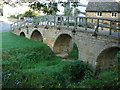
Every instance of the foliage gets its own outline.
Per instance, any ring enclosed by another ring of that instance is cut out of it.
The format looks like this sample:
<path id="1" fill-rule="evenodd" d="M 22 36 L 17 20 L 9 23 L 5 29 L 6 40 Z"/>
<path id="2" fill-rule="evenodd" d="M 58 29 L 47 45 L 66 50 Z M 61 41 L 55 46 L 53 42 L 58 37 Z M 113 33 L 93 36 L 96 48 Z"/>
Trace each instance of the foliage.
<path id="1" fill-rule="evenodd" d="M 3 10 L 4 9 L 0 8 L 0 15 L 3 15 Z"/>
<path id="2" fill-rule="evenodd" d="M 24 14 L 24 17 L 35 17 L 35 13 L 33 11 L 29 10 L 30 11 L 26 11 Z"/>
<path id="3" fill-rule="evenodd" d="M 71 64 L 64 67 L 63 68 L 63 73 L 64 73 L 68 74 L 71 81 L 74 82 L 80 82 L 84 77 L 86 72 L 91 71 L 92 70 L 89 65 L 90 64 L 85 63 L 82 61 L 77 61 L 75 62 L 74 62 Z"/>
<path id="4" fill-rule="evenodd" d="M 81 12 L 78 8 L 75 8 L 74 12 L 74 16 L 78 16 Z"/>
<path id="5" fill-rule="evenodd" d="M 78 58 L 78 53 L 79 55 L 78 49 L 76 44 L 74 43 L 73 49 L 69 55 L 68 58 L 77 60 Z"/>
<path id="6" fill-rule="evenodd" d="M 11 18 L 17 18 L 17 16 L 15 15 L 10 15 Z"/>
<path id="7" fill-rule="evenodd" d="M 16 18 L 18 19 L 18 18 L 31 17 L 39 16 L 39 14 L 40 13 L 36 12 L 29 10 L 30 11 L 25 11 L 27 12 L 23 13 L 16 15 L 12 15 L 9 17 Z"/>
<path id="8" fill-rule="evenodd" d="M 38 11 L 42 10 L 42 9 L 45 5 L 45 4 L 38 2 L 34 2 L 34 3 L 29 5 L 29 7 L 36 11 Z"/>
<path id="9" fill-rule="evenodd" d="M 96 88 L 105 89 L 109 89 L 107 88 L 115 89 L 119 88 L 120 84 L 120 78 L 119 65 L 120 57 L 120 53 L 119 51 L 117 56 L 118 58 L 118 62 L 116 65 L 116 67 L 110 70 L 104 71 L 100 73 L 96 76 L 94 76 L 94 74 L 90 65 L 89 64 L 82 61 L 76 61 L 72 62 L 62 61 L 60 58 L 56 57 L 49 47 L 41 42 L 30 40 L 24 37 L 17 36 L 9 32 L 4 32 L 6 33 L 1 33 L 0 36 L 2 36 L 2 46 L 0 46 L 1 49 L 2 47 L 2 82 L 3 80 L 2 84 L 3 88 L 51 88 L 83 88 L 98 89 Z"/>
<path id="10" fill-rule="evenodd" d="M 56 12 L 59 11 L 57 7 L 57 3 L 51 2 L 47 4 L 45 2 L 45 4 L 38 2 L 34 2 L 34 3 L 30 5 L 30 9 L 31 8 L 34 10 L 39 11 L 43 11 L 44 14 L 51 15 L 56 15 Z"/>
<path id="11" fill-rule="evenodd" d="M 69 9 L 64 11 L 64 15 L 67 16 L 72 16 L 72 12 L 73 8 L 71 8 Z"/>
<path id="12" fill-rule="evenodd" d="M 2 44 L 0 44 L 0 49 L 1 47 L 4 51 L 4 49 L 8 50 L 13 49 L 25 49 L 28 48 L 26 49 L 37 47 L 46 47 L 45 43 L 44 46 L 42 42 L 38 42 L 33 40 L 30 40 L 30 39 L 18 36 L 10 32 L 3 32 L 5 33 L 0 33 L 0 37 L 2 37 Z"/>
<path id="13" fill-rule="evenodd" d="M 55 14 L 59 11 L 57 7 L 57 3 L 54 3 L 50 2 L 47 6 L 43 7 L 43 13 L 47 14 L 48 15 L 57 15 Z"/>
<path id="14" fill-rule="evenodd" d="M 24 14 L 19 14 L 18 13 L 17 18 L 22 17 L 24 17 Z"/>
<path id="15" fill-rule="evenodd" d="M 80 2 L 72 2 L 72 6 L 75 8 L 78 7 L 78 3 Z"/>

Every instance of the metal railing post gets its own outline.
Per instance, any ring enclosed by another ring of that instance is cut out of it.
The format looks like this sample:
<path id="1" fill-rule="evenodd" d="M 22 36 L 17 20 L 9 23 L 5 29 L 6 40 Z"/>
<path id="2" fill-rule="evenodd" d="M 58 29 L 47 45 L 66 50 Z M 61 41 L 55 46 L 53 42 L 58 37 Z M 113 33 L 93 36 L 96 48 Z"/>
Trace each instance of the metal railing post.
<path id="1" fill-rule="evenodd" d="M 54 27 L 56 24 L 56 17 L 54 15 Z"/>
<path id="2" fill-rule="evenodd" d="M 75 17 L 74 20 L 74 29 L 77 29 L 77 17 Z"/>
<path id="3" fill-rule="evenodd" d="M 112 31 L 112 21 L 110 21 L 110 27 L 109 32 L 110 36 L 112 33 L 111 29 Z"/>
<path id="4" fill-rule="evenodd" d="M 97 19 L 97 23 L 96 32 L 98 32 L 99 24 L 99 19 Z"/>
<path id="5" fill-rule="evenodd" d="M 87 18 L 85 18 L 85 30 L 87 30 Z"/>
<path id="6" fill-rule="evenodd" d="M 68 18 L 67 22 L 68 20 L 67 24 L 68 22 L 67 26 L 69 29 L 69 15 Z"/>

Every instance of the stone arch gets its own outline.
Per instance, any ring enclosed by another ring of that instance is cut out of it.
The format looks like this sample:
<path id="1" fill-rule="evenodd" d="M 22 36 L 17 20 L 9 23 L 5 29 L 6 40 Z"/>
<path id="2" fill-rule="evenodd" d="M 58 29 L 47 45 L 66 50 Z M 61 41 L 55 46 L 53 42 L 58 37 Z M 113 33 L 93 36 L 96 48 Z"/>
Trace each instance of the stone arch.
<path id="1" fill-rule="evenodd" d="M 43 41 L 43 39 L 42 35 L 38 30 L 34 30 L 31 35 L 30 39 L 37 41 Z"/>
<path id="2" fill-rule="evenodd" d="M 57 56 L 66 57 L 68 56 L 71 51 L 73 47 L 72 37 L 70 35 L 66 34 L 62 34 L 57 37 L 53 47 L 53 51 Z"/>
<path id="3" fill-rule="evenodd" d="M 21 31 L 20 36 L 25 37 L 26 37 L 24 32 L 22 32 Z"/>
<path id="4" fill-rule="evenodd" d="M 99 71 L 110 68 L 115 66 L 115 64 L 117 61 L 117 56 L 116 58 L 118 51 L 119 53 L 120 49 L 119 47 L 110 47 L 108 48 L 103 50 L 98 56 L 96 62 L 96 71 Z"/>

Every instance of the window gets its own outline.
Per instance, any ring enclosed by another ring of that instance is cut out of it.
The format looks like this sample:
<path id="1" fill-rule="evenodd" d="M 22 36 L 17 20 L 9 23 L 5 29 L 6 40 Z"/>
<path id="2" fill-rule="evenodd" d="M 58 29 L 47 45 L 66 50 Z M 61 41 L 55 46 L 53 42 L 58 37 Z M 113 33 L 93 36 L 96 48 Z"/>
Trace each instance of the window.
<path id="1" fill-rule="evenodd" d="M 112 12 L 112 17 L 116 17 L 117 16 L 117 12 Z"/>
<path id="2" fill-rule="evenodd" d="M 98 16 L 102 16 L 102 12 L 98 12 L 97 15 Z"/>

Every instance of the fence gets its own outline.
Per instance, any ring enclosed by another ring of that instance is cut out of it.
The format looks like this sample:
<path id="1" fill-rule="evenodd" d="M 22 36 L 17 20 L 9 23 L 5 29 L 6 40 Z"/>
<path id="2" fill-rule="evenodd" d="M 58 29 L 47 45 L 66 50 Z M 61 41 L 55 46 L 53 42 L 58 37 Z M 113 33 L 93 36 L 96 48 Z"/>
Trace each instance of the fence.
<path id="1" fill-rule="evenodd" d="M 113 31 L 114 32 L 119 32 L 120 30 L 120 19 L 111 19 L 101 18 L 85 17 L 80 17 L 76 16 L 78 17 L 72 16 L 40 16 L 32 18 L 32 20 L 31 21 L 27 20 L 15 22 L 12 24 L 11 25 L 11 30 L 15 30 L 17 28 L 21 29 L 19 28 L 26 26 L 24 27 L 29 27 L 31 25 L 36 26 L 41 25 L 46 27 L 50 26 L 59 27 L 57 28 L 61 27 L 65 27 L 69 28 L 73 27 L 74 29 L 74 30 L 80 27 L 82 27 L 86 30 L 88 30 L 88 28 L 93 29 L 95 33 L 99 32 L 99 30 L 109 30 L 109 35 L 111 35 Z"/>

